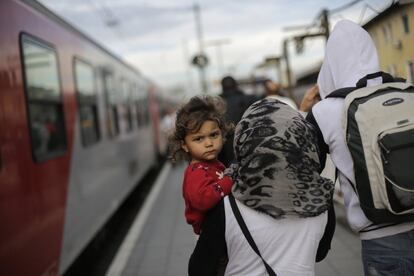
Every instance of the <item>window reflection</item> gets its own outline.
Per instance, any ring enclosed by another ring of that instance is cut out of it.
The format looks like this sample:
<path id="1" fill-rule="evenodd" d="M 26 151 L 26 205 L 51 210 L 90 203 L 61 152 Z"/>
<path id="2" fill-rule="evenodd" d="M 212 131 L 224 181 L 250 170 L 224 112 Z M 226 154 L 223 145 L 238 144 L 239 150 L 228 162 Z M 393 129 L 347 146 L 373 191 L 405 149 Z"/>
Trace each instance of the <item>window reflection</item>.
<path id="1" fill-rule="evenodd" d="M 66 136 L 63 111 L 63 106 L 62 93 L 60 87 L 56 54 L 54 49 L 37 41 L 26 35 L 23 35 L 21 41 L 24 69 L 25 85 L 28 104 L 28 111 L 30 127 L 30 133 L 33 157 L 36 162 L 40 162 L 62 154 L 66 149 Z"/>
<path id="2" fill-rule="evenodd" d="M 57 152 L 65 150 L 65 143 L 61 142 L 65 140 L 65 132 L 62 124 L 60 123 L 63 119 L 59 110 L 59 106 L 44 104 L 29 104 L 30 120 L 31 125 L 32 141 L 34 155 L 39 157 L 46 156 L 50 153 Z"/>
<path id="3" fill-rule="evenodd" d="M 44 48 L 37 44 L 30 41 L 23 41 L 23 56 L 24 60 L 26 81 L 29 99 L 36 99 L 41 100 L 45 99 L 50 100 L 60 100 L 60 91 L 57 64 L 55 52 L 48 48 Z"/>

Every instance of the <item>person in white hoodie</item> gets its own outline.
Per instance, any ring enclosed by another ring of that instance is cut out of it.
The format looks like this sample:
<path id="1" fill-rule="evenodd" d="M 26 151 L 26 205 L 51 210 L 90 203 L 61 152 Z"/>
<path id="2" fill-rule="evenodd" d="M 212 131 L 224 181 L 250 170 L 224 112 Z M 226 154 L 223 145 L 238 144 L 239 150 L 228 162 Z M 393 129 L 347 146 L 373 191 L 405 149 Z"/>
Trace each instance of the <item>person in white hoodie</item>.
<path id="1" fill-rule="evenodd" d="M 329 153 L 338 171 L 338 176 L 344 200 L 348 222 L 353 230 L 359 233 L 362 243 L 362 258 L 365 275 L 414 275 L 414 222 L 408 222 L 396 224 L 384 224 L 378 225 L 371 222 L 364 214 L 360 206 L 358 197 L 351 185 L 355 183 L 354 166 L 350 153 L 345 142 L 342 120 L 344 105 L 344 98 L 325 98 L 332 92 L 338 89 L 348 87 L 355 87 L 358 80 L 369 74 L 380 71 L 378 56 L 374 43 L 368 33 L 358 25 L 348 20 L 342 20 L 336 24 L 327 42 L 325 57 L 318 78 L 318 84 L 321 101 L 316 104 L 306 118 L 316 126 L 320 139 L 320 148 Z M 382 78 L 367 81 L 367 86 L 381 84 Z"/>

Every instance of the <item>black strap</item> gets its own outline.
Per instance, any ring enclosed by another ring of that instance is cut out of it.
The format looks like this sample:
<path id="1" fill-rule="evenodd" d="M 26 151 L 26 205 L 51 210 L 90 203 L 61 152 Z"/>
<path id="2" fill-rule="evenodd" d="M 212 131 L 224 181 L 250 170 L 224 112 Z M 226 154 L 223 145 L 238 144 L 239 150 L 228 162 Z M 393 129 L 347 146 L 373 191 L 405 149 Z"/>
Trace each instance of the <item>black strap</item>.
<path id="1" fill-rule="evenodd" d="M 397 225 L 403 223 L 401 222 L 397 222 L 395 223 L 391 223 L 383 224 L 377 225 L 379 224 L 372 223 L 365 227 L 361 230 L 359 230 L 359 233 L 364 233 L 381 229 L 388 227 Z M 374 226 L 376 227 L 373 227 Z"/>
<path id="2" fill-rule="evenodd" d="M 231 194 L 229 194 L 229 200 L 232 210 L 239 225 L 246 239 L 252 248 L 255 252 L 261 259 L 265 266 L 266 270 L 270 276 L 278 276 L 263 258 L 259 250 L 246 225 L 238 207 L 235 200 L 234 196 Z"/>
<path id="3" fill-rule="evenodd" d="M 370 74 L 368 74 L 364 77 L 359 80 L 356 85 L 359 88 L 366 87 L 367 85 L 367 80 L 370 79 L 374 79 L 380 77 L 382 77 L 382 82 L 384 83 L 395 82 L 394 77 L 391 75 L 382 71 L 381 71 Z"/>
<path id="4" fill-rule="evenodd" d="M 349 94 L 355 90 L 359 88 L 356 87 L 344 87 L 346 88 L 341 88 L 334 91 L 330 93 L 330 94 L 325 97 L 327 98 L 344 98 Z"/>
<path id="5" fill-rule="evenodd" d="M 356 87 L 347 87 L 338 89 L 332 92 L 328 95 L 327 94 L 326 98 L 344 98 L 349 94 L 355 90 L 361 88 L 366 87 L 368 79 L 374 79 L 380 77 L 382 77 L 382 82 L 384 83 L 399 82 L 405 82 L 405 80 L 401 78 L 395 78 L 391 75 L 388 73 L 381 71 L 370 74 L 367 74 L 366 76 L 362 78 L 356 83 Z"/>

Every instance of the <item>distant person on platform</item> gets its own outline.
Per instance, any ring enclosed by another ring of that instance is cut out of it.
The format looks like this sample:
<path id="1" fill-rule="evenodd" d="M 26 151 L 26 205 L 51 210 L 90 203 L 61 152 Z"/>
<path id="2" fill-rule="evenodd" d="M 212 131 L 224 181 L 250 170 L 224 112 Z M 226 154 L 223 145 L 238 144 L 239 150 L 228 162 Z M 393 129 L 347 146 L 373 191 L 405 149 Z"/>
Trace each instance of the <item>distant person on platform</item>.
<path id="1" fill-rule="evenodd" d="M 239 87 L 237 82 L 234 78 L 230 76 L 226 76 L 221 80 L 222 92 L 220 95 L 225 101 L 227 105 L 226 117 L 228 121 L 236 125 L 240 120 L 244 112 L 248 107 L 252 103 L 257 100 L 255 97 L 246 95 L 244 93 Z M 233 144 L 233 134 L 229 134 L 226 138 L 226 142 L 224 143 L 223 148 L 221 152 L 217 158 L 227 167 L 234 161 Z"/>
<path id="2" fill-rule="evenodd" d="M 270 97 L 278 100 L 290 106 L 296 110 L 298 109 L 297 105 L 296 104 L 291 98 L 287 97 L 281 95 L 281 89 L 280 84 L 274 82 L 270 79 L 268 79 L 264 81 L 264 86 L 267 98 L 268 97 Z"/>
<path id="3" fill-rule="evenodd" d="M 168 107 L 166 113 L 162 118 L 160 125 L 160 138 L 162 142 L 160 143 L 162 148 L 161 147 L 161 152 L 165 154 L 170 154 L 170 149 L 168 143 L 168 137 L 175 131 L 176 112 L 175 108 L 171 107 Z"/>

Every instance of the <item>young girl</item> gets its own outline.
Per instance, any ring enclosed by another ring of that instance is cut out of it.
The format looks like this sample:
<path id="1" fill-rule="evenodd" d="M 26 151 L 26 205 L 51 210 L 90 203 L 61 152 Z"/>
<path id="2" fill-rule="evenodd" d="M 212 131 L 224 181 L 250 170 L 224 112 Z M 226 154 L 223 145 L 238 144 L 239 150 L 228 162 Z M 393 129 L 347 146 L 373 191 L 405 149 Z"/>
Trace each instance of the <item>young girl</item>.
<path id="1" fill-rule="evenodd" d="M 190 101 L 178 110 L 176 119 L 175 130 L 171 138 L 172 158 L 173 162 L 177 160 L 184 159 L 190 162 L 185 171 L 183 186 L 183 194 L 185 202 L 185 215 L 187 223 L 191 224 L 195 233 L 199 235 L 201 231 L 203 219 L 208 210 L 212 208 L 226 195 L 230 193 L 232 184 L 231 178 L 223 175 L 224 165 L 216 159 L 223 146 L 223 140 L 226 135 L 231 129 L 232 125 L 227 123 L 224 118 L 225 110 L 225 104 L 220 98 L 208 96 L 190 98 Z"/>

